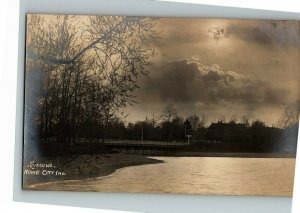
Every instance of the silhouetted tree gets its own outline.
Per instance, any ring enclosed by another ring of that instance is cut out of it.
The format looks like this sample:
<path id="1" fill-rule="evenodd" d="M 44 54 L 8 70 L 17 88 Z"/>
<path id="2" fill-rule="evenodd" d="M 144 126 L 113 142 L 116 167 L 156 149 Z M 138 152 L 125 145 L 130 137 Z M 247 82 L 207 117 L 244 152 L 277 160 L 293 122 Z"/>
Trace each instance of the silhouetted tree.
<path id="1" fill-rule="evenodd" d="M 278 122 L 280 127 L 285 128 L 290 127 L 294 125 L 298 125 L 299 121 L 300 109 L 300 101 L 299 101 L 292 103 L 288 104 L 285 108 L 284 113 L 282 117 Z"/>
<path id="2" fill-rule="evenodd" d="M 31 113 L 40 116 L 36 119 L 41 132 L 41 137 L 52 140 L 54 135 L 56 141 L 66 145 L 80 135 L 82 130 L 89 128 L 91 132 L 90 137 L 104 139 L 107 128 L 111 119 L 113 119 L 117 111 L 129 104 L 135 104 L 134 91 L 138 88 L 137 81 L 140 77 L 148 74 L 147 68 L 150 59 L 155 53 L 150 43 L 157 38 L 154 29 L 154 23 L 151 18 L 107 16 L 90 17 L 85 23 L 80 25 L 76 16 L 54 16 L 28 15 L 27 39 L 26 44 L 26 76 L 40 76 L 35 91 L 40 91 L 37 100 L 26 100 L 34 102 L 39 113 Z"/>
<path id="3" fill-rule="evenodd" d="M 172 118 L 176 117 L 177 113 L 173 105 L 171 104 L 169 104 L 164 108 L 162 118 L 169 122 L 170 122 Z"/>
<path id="4" fill-rule="evenodd" d="M 198 129 L 200 125 L 200 120 L 198 116 L 197 115 L 193 115 L 191 116 L 190 116 L 186 119 L 188 120 L 190 125 L 191 125 L 191 128 L 193 133 L 196 132 L 197 128 Z"/>
<path id="5" fill-rule="evenodd" d="M 241 120 L 241 123 L 247 126 L 247 128 L 250 124 L 249 118 L 245 116 L 243 116 Z"/>
<path id="6" fill-rule="evenodd" d="M 266 127 L 266 125 L 263 121 L 256 119 L 258 120 L 253 121 L 251 125 L 252 128 L 261 128 Z"/>

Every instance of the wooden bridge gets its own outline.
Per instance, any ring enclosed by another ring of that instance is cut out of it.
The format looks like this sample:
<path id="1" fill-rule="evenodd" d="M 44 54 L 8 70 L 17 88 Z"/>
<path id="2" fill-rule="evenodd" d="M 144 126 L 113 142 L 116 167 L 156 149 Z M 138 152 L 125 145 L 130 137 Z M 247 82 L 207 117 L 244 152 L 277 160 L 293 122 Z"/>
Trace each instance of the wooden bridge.
<path id="1" fill-rule="evenodd" d="M 181 141 L 152 141 L 132 140 L 106 140 L 104 143 L 105 145 L 113 150 L 116 150 L 123 153 L 135 154 L 154 155 L 172 155 L 182 151 L 194 149 L 197 146 L 199 149 L 202 145 L 209 144 L 215 144 L 220 142 L 218 141 L 209 140 L 189 141 L 189 142 L 185 140 Z"/>
<path id="2" fill-rule="evenodd" d="M 187 141 L 151 141 L 133 140 L 107 140 L 103 143 L 106 145 L 111 146 L 141 146 L 145 147 L 150 146 L 165 147 L 176 146 L 184 146 L 188 145 Z"/>
<path id="3" fill-rule="evenodd" d="M 184 141 L 179 142 L 177 141 L 153 141 L 131 140 L 106 140 L 104 143 L 106 146 L 123 153 L 135 154 L 156 155 L 168 155 L 168 154 L 176 152 L 182 149 L 182 147 L 185 147 L 191 145 Z"/>
<path id="4" fill-rule="evenodd" d="M 81 146 L 81 149 L 88 147 L 89 150 L 92 146 L 96 151 L 99 145 L 104 145 L 108 148 L 115 151 L 123 153 L 134 154 L 148 155 L 165 156 L 171 156 L 179 154 L 183 152 L 194 152 L 205 151 L 207 146 L 216 145 L 221 141 L 211 140 L 192 140 L 162 141 L 129 140 L 109 139 L 105 139 L 103 143 L 101 141 L 93 140 L 88 140 L 85 138 L 76 138 L 76 146 Z"/>
<path id="5" fill-rule="evenodd" d="M 142 146 L 146 147 L 148 146 L 167 147 L 177 147 L 190 145 L 195 144 L 215 144 L 220 143 L 220 141 L 214 140 L 192 140 L 188 142 L 187 140 L 177 141 L 152 141 L 132 140 L 116 140 L 106 139 L 104 143 L 105 145 L 112 146 Z"/>

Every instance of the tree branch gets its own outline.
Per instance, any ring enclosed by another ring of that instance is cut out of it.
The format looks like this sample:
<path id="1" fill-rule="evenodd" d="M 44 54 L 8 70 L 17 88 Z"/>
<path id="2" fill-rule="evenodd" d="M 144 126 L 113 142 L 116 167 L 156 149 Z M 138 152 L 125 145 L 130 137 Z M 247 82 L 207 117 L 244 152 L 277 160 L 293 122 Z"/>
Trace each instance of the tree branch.
<path id="1" fill-rule="evenodd" d="M 73 64 L 78 58 L 95 45 L 100 42 L 106 39 L 116 30 L 130 18 L 126 17 L 115 26 L 108 31 L 106 32 L 100 37 L 85 47 L 80 51 L 71 59 L 58 59 L 51 57 L 38 55 L 34 53 L 31 51 L 26 51 L 26 56 L 31 58 L 35 60 L 41 60 L 47 62 L 58 64 L 64 64 L 68 65 L 69 64 Z"/>

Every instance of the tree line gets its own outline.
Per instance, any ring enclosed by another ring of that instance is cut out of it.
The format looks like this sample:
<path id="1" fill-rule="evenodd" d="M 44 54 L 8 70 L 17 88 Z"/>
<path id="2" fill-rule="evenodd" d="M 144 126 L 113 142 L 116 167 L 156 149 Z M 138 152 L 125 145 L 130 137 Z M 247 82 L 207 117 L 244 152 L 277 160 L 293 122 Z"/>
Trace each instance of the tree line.
<path id="1" fill-rule="evenodd" d="M 109 127 L 106 133 L 106 139 L 111 140 L 163 141 L 184 142 L 190 141 L 190 143 L 198 146 L 193 146 L 194 152 L 201 147 L 201 151 L 209 151 L 214 152 L 218 151 L 229 152 L 280 152 L 285 151 L 294 153 L 296 152 L 298 124 L 289 122 L 284 126 L 279 127 L 269 126 L 261 120 L 255 120 L 251 121 L 246 117 L 241 118 L 240 121 L 233 119 L 226 121 L 225 117 L 221 116 L 216 122 L 209 123 L 205 115 L 198 116 L 192 115 L 185 118 L 181 116 L 177 115 L 176 111 L 172 108 L 167 106 L 162 115 L 157 117 L 147 118 L 143 121 L 130 122 L 126 124 L 119 118 L 112 119 L 109 123 Z M 205 143 L 205 141 L 211 142 L 217 140 L 217 144 Z M 88 138 L 88 135 L 81 135 Z"/>

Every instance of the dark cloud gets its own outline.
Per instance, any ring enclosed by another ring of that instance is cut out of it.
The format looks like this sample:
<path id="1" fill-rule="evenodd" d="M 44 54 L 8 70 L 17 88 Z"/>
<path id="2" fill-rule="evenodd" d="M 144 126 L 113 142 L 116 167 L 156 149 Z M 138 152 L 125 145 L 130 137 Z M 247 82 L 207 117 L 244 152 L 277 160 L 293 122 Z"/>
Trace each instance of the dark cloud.
<path id="1" fill-rule="evenodd" d="M 191 19 L 187 18 L 179 19 L 166 19 L 164 18 L 159 20 L 159 29 L 164 40 L 168 45 L 174 43 L 183 43 L 185 44 L 203 42 L 210 38 L 217 40 L 224 38 L 229 38 L 229 37 L 241 39 L 247 42 L 254 42 L 263 45 L 274 44 L 278 44 L 286 46 L 291 46 L 300 47 L 300 25 L 298 21 L 283 21 L 275 20 L 277 21 L 263 20 L 239 20 L 219 19 L 221 20 L 213 19 Z"/>
<path id="2" fill-rule="evenodd" d="M 257 42 L 261 44 L 265 44 L 266 45 L 271 43 L 272 39 L 272 37 L 265 32 L 261 31 L 258 27 L 246 28 L 242 28 L 235 25 L 233 25 L 227 28 L 227 35 L 230 35 L 235 36 L 249 42 Z"/>
<path id="3" fill-rule="evenodd" d="M 179 102 L 190 101 L 194 95 L 192 91 L 193 89 L 191 85 L 195 83 L 195 79 L 199 78 L 200 74 L 196 63 L 188 64 L 187 61 L 176 61 L 178 62 L 164 63 L 154 65 L 153 70 L 149 78 L 144 79 L 139 86 L 141 87 L 139 93 L 141 97 L 144 96 L 147 98 L 151 97 L 152 100 L 156 100 L 160 101 L 163 100 L 175 102 Z"/>
<path id="4" fill-rule="evenodd" d="M 255 42 L 263 45 L 276 44 L 282 45 L 286 47 L 292 46 L 296 47 L 300 47 L 300 27 L 299 22 L 293 21 L 249 21 L 247 22 L 237 21 L 237 23 L 233 23 L 226 27 L 221 29 L 227 37 L 231 36 L 239 38 L 248 42 Z"/>
<path id="5" fill-rule="evenodd" d="M 234 102 L 249 105 L 262 105 L 283 104 L 286 96 L 284 89 L 273 89 L 265 82 L 251 79 L 245 76 L 232 71 L 223 71 L 218 65 L 206 66 L 195 63 L 189 63 L 185 60 L 181 61 L 167 62 L 154 66 L 153 70 L 154 70 L 150 77 L 143 80 L 140 85 L 139 96 L 143 102 L 149 100 L 151 101 L 179 103 L 188 102 L 195 104 L 199 103 L 212 104 L 217 104 L 221 102 Z"/>
<path id="6" fill-rule="evenodd" d="M 254 119 L 259 118 L 271 124 L 277 122 L 287 103 L 292 102 L 300 97 L 299 82 L 300 72 L 298 72 L 300 64 L 299 58 L 300 36 L 300 22 L 294 21 L 244 20 L 224 19 L 212 19 L 162 18 L 157 21 L 157 29 L 160 33 L 161 41 L 155 45 L 158 53 L 153 61 L 153 65 L 149 68 L 150 74 L 148 78 L 143 78 L 139 83 L 140 89 L 136 92 L 138 104 L 128 107 L 129 120 L 143 119 L 148 115 L 161 113 L 166 105 L 173 103 L 180 114 L 185 116 L 204 113 L 212 120 L 221 114 L 230 117 L 234 116 L 238 118 L 246 115 Z"/>

